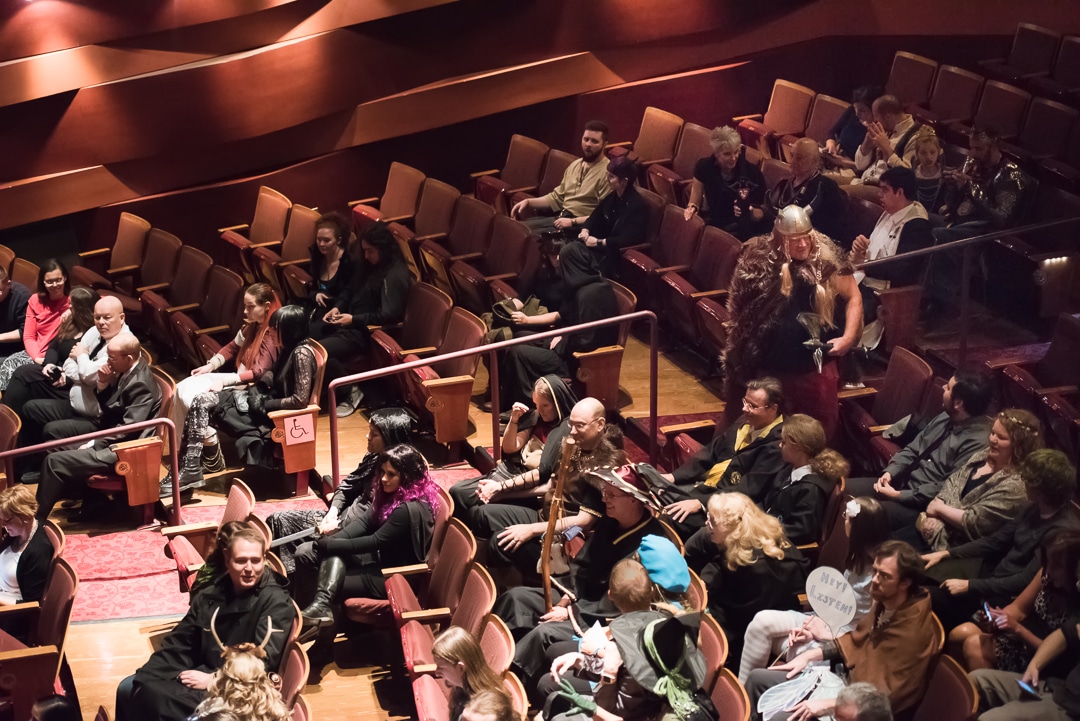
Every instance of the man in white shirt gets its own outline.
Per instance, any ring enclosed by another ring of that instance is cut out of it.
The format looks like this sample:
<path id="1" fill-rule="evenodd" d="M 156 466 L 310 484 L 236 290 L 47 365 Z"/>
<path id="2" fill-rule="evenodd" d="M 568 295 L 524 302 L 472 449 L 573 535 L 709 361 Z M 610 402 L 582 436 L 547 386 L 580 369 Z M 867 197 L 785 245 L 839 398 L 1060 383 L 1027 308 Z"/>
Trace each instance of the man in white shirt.
<path id="1" fill-rule="evenodd" d="M 910 114 L 904 112 L 902 104 L 894 95 L 884 95 L 873 102 L 872 110 L 874 119 L 867 127 L 865 138 L 855 154 L 855 166 L 858 177 L 842 188 L 850 194 L 876 202 L 880 202 L 880 193 L 877 186 L 882 173 L 889 168 L 900 167 L 911 168 L 915 153 L 916 139 L 921 136 L 934 134 L 933 129 L 916 121 Z"/>
<path id="2" fill-rule="evenodd" d="M 926 209 L 916 200 L 917 186 L 915 174 L 910 168 L 898 166 L 887 169 L 879 178 L 883 211 L 869 237 L 860 235 L 854 239 L 849 259 L 853 265 L 906 253 L 933 245 L 933 236 Z M 868 350 L 876 348 L 882 338 L 883 326 L 877 315 L 879 301 L 876 293 L 893 285 L 903 286 L 917 283 L 923 266 L 921 259 L 902 260 L 872 268 L 866 272 L 857 269 L 855 276 L 863 300 L 864 318 L 864 329 L 859 345 Z"/>

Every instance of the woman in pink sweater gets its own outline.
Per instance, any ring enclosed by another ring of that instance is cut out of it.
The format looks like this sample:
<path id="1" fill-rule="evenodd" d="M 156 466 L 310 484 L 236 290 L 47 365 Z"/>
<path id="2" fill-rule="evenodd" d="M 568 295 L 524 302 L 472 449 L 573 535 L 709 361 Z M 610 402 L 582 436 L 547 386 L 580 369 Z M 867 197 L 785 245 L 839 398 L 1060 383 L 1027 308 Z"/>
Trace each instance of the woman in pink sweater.
<path id="1" fill-rule="evenodd" d="M 70 307 L 70 283 L 66 269 L 62 263 L 55 259 L 48 259 L 40 268 L 36 293 L 29 298 L 23 332 L 24 351 L 12 354 L 0 366 L 0 391 L 5 390 L 12 375 L 18 367 L 32 363 L 43 364 L 46 349 L 55 336 Z"/>

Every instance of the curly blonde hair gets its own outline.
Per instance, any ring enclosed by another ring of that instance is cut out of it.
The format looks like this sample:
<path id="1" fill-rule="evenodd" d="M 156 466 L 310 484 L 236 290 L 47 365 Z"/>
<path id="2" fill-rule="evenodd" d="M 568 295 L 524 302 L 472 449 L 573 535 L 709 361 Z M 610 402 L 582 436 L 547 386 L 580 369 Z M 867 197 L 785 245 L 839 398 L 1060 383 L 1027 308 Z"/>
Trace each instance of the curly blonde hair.
<path id="1" fill-rule="evenodd" d="M 850 465 L 840 453 L 827 447 L 825 432 L 819 421 L 805 414 L 795 414 L 785 417 L 782 429 L 782 442 L 790 443 L 802 450 L 810 459 L 810 467 L 814 473 L 836 484 L 850 472 Z"/>
<path id="2" fill-rule="evenodd" d="M 32 520 L 37 515 L 38 507 L 34 492 L 24 485 L 17 485 L 0 490 L 0 515 L 13 519 L 19 519 L 25 522 Z"/>
<path id="3" fill-rule="evenodd" d="M 207 689 L 207 697 L 195 711 L 199 714 L 222 709 L 231 710 L 246 721 L 289 721 L 291 713 L 282 700 L 280 692 L 269 677 L 265 665 L 266 652 L 250 642 L 234 646 L 227 647 L 223 653 L 223 666 L 215 672 Z"/>
<path id="4" fill-rule="evenodd" d="M 709 500 L 707 511 L 712 526 L 725 532 L 724 551 L 727 569 L 733 571 L 739 567 L 753 564 L 758 550 L 771 558 L 782 559 L 786 556 L 784 549 L 792 546 L 784 534 L 780 521 L 759 509 L 749 497 L 740 493 L 715 493 Z"/>

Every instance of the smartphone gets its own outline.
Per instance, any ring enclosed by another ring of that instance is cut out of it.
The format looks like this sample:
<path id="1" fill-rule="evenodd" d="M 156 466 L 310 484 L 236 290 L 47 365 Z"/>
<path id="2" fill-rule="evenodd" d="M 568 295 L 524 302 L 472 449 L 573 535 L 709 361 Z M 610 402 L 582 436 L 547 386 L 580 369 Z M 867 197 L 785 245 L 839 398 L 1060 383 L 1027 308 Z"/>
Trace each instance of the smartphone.
<path id="1" fill-rule="evenodd" d="M 987 619 L 993 621 L 994 619 L 991 613 L 990 608 L 985 600 L 983 603 L 983 609 Z"/>
<path id="2" fill-rule="evenodd" d="M 1041 700 L 1041 696 L 1039 692 L 1030 684 L 1026 682 L 1021 679 L 1017 679 L 1017 684 L 1021 687 L 1022 691 L 1036 699 Z"/>
<path id="3" fill-rule="evenodd" d="M 54 382 L 58 380 L 61 376 L 63 372 L 61 368 L 57 366 L 53 366 L 49 371 L 48 376 Z"/>

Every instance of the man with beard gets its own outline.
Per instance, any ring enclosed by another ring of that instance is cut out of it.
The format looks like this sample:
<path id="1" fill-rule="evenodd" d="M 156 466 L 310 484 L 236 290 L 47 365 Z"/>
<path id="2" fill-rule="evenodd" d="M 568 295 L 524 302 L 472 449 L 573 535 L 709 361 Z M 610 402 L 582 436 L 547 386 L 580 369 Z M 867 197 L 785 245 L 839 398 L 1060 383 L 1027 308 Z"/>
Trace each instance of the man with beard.
<path id="1" fill-rule="evenodd" d="M 848 670 L 850 683 L 866 682 L 886 693 L 896 718 L 908 718 L 925 691 L 931 662 L 938 652 L 938 630 L 932 612 L 929 594 L 917 584 L 924 563 L 915 549 L 902 541 L 887 541 L 880 546 L 875 555 L 870 591 L 873 602 L 870 613 L 860 620 L 853 631 L 834 639 L 817 639 L 821 645 L 796 655 L 791 661 L 766 669 L 757 669 L 751 673 L 747 686 L 754 710 L 764 690 L 800 674 L 809 664 L 822 661 L 842 661 Z M 782 712 L 772 718 L 778 720 L 803 721 L 834 713 L 837 699 L 808 699 L 795 705 L 786 715 Z M 799 642 L 815 640 L 808 636 Z"/>
<path id="2" fill-rule="evenodd" d="M 839 419 L 837 358 L 848 353 L 859 338 L 862 326 L 862 300 L 846 255 L 832 240 L 815 230 L 805 209 L 790 204 L 778 213 L 772 234 L 751 239 L 740 257 L 729 292 L 727 308 L 732 320 L 724 355 L 729 422 L 740 407 L 739 395 L 751 377 L 767 375 L 779 379 L 789 404 L 783 411 L 804 413 L 821 421 L 828 439 L 833 437 Z M 804 314 L 816 315 L 820 325 L 821 339 L 813 338 L 799 318 Z M 819 339 L 820 368 L 815 359 L 815 350 L 805 342 Z"/>
<path id="3" fill-rule="evenodd" d="M 524 199 L 514 205 L 511 211 L 512 217 L 523 221 L 538 234 L 554 230 L 563 231 L 569 239 L 577 235 L 579 226 L 583 226 L 600 201 L 610 192 L 607 173 L 608 159 L 605 153 L 608 131 L 608 124 L 594 120 L 586 123 L 581 142 L 582 157 L 570 164 L 564 173 L 562 181 L 552 192 L 542 197 Z"/>

